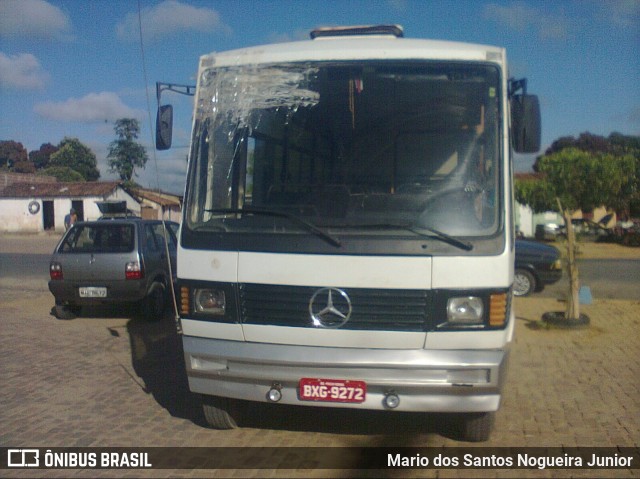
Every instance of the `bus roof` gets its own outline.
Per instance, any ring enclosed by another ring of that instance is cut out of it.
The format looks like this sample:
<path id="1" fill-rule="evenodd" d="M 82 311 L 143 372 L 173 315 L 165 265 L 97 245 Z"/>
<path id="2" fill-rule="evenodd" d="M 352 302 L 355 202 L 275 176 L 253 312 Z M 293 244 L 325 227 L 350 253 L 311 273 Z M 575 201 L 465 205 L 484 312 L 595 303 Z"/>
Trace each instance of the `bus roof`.
<path id="1" fill-rule="evenodd" d="M 409 39 L 387 34 L 367 34 L 360 35 L 319 36 L 312 40 L 270 44 L 204 55 L 200 59 L 200 68 L 222 67 L 312 61 L 387 60 L 437 60 L 460 61 L 483 61 L 504 63 L 506 55 L 503 48 L 492 46 L 457 42 L 421 39 Z"/>

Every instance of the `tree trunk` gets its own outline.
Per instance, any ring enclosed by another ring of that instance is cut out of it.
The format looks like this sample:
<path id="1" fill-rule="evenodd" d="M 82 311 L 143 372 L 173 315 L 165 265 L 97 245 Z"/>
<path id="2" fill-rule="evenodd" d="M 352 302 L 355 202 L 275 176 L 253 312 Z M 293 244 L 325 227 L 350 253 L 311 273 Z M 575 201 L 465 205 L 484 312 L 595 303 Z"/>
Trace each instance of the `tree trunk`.
<path id="1" fill-rule="evenodd" d="M 567 300 L 565 315 L 565 319 L 570 320 L 579 320 L 580 316 L 579 289 L 580 289 L 578 269 L 576 258 L 576 241 L 573 226 L 571 221 L 572 211 L 563 209 L 558 199 L 558 203 L 564 220 L 567 237 L 567 254 L 569 281 L 569 294 Z"/>

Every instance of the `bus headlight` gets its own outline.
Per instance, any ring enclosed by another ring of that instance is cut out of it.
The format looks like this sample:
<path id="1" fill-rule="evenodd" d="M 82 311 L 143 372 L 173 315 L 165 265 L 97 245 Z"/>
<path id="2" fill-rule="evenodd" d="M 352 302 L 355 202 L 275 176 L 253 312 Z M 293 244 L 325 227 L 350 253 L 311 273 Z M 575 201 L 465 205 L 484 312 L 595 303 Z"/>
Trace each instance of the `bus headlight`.
<path id="1" fill-rule="evenodd" d="M 226 299 L 224 291 L 216 289 L 194 289 L 194 300 L 195 312 L 222 316 L 225 314 L 226 306 Z"/>
<path id="2" fill-rule="evenodd" d="M 483 324 L 483 319 L 484 307 L 482 298 L 472 296 L 468 296 L 466 297 L 458 297 L 450 298 L 447 303 L 447 319 L 449 323 L 464 325 L 474 324 Z"/>

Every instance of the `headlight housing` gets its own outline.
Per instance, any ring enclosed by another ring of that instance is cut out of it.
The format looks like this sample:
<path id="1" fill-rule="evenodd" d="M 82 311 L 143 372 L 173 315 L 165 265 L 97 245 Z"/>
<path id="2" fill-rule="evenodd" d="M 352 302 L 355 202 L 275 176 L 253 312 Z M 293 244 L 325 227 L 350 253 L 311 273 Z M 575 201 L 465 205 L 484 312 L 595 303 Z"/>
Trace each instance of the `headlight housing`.
<path id="1" fill-rule="evenodd" d="M 182 319 L 195 319 L 199 320 L 226 323 L 234 323 L 238 321 L 238 314 L 236 292 L 232 284 L 228 283 L 197 281 L 184 281 L 178 280 L 177 289 L 178 293 L 179 313 Z"/>
<path id="2" fill-rule="evenodd" d="M 468 296 L 464 297 L 451 297 L 447 302 L 447 320 L 450 325 L 482 325 L 484 317 L 484 304 L 482 298 L 475 296 Z"/>
<path id="3" fill-rule="evenodd" d="M 224 290 L 203 288 L 201 289 L 194 289 L 194 310 L 198 313 L 203 313 L 220 316 L 224 316 L 226 309 L 226 296 Z"/>

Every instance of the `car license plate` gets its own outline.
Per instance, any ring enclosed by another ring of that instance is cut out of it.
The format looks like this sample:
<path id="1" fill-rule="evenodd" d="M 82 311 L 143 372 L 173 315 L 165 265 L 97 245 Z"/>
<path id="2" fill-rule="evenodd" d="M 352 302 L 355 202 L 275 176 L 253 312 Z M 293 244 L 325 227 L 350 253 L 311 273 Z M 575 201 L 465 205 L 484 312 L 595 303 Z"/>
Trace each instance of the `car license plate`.
<path id="1" fill-rule="evenodd" d="M 363 381 L 351 380 L 331 379 L 301 378 L 299 384 L 299 400 L 308 401 L 338 402 L 347 403 L 361 403 L 365 401 L 366 395 L 366 383 Z"/>
<path id="2" fill-rule="evenodd" d="M 79 287 L 79 296 L 83 298 L 102 298 L 107 297 L 107 287 Z"/>

